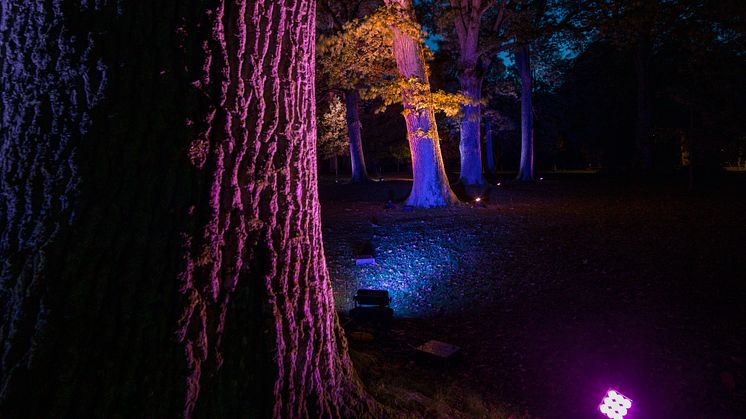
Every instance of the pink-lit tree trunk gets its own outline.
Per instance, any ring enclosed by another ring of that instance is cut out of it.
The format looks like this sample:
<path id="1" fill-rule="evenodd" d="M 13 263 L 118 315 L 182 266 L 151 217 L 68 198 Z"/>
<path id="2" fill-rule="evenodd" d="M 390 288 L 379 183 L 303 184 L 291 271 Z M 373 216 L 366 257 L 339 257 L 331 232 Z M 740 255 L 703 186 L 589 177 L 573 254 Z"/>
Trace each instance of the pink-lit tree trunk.
<path id="1" fill-rule="evenodd" d="M 2 91 L 0 151 L 0 417 L 342 417 L 379 416 L 355 376 L 337 320 L 322 248 L 316 173 L 314 73 L 314 0 L 224 0 L 191 7 L 180 1 L 29 1 L 0 3 L 0 87 Z"/>
<path id="2" fill-rule="evenodd" d="M 362 125 L 359 116 L 359 111 L 360 95 L 358 89 L 349 89 L 344 92 L 346 107 L 346 118 L 350 150 L 351 168 L 352 174 L 350 182 L 355 183 L 362 183 L 370 180 L 366 168 L 362 144 L 361 127 Z"/>
<path id="3" fill-rule="evenodd" d="M 412 189 L 406 201 L 407 205 L 425 208 L 446 206 L 458 203 L 458 199 L 452 191 L 447 178 L 440 149 L 440 143 L 433 106 L 418 106 L 417 101 L 418 92 L 404 90 L 402 101 L 412 159 L 413 175 Z M 393 50 L 400 76 L 408 80 L 414 78 L 429 88 L 429 81 L 425 69 L 424 53 L 420 42 L 402 29 L 395 26 L 391 28 L 393 35 Z M 411 0 L 386 0 L 386 4 L 396 6 L 404 19 L 415 20 L 414 13 Z"/>

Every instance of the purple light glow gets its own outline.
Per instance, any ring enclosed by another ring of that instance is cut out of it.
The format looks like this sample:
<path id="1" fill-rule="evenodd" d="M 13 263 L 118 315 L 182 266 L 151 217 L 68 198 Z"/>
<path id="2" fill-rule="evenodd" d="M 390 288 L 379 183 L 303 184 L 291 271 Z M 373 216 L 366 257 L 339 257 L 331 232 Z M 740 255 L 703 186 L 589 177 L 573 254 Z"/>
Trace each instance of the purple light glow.
<path id="1" fill-rule="evenodd" d="M 610 419 L 622 419 L 628 412 L 632 405 L 632 401 L 628 398 L 614 390 L 609 390 L 603 400 L 601 405 L 599 405 L 600 411 L 606 415 Z"/>

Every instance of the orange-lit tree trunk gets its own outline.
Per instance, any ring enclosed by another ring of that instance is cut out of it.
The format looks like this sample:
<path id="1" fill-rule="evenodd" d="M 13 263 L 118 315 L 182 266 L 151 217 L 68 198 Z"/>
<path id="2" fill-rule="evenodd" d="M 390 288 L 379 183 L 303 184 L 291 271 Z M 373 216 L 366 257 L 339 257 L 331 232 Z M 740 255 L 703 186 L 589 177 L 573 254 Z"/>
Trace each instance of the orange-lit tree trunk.
<path id="1" fill-rule="evenodd" d="M 316 175 L 314 77 L 314 0 L 215 0 L 208 4 L 171 0 L 27 1 L 0 4 L 0 87 L 2 91 L 0 155 L 0 417 L 354 417 L 377 414 L 355 376 L 335 314 L 321 240 Z"/>
<path id="2" fill-rule="evenodd" d="M 450 187 L 444 168 L 440 147 L 440 142 L 433 107 L 416 103 L 421 92 L 404 90 L 402 101 L 412 159 L 413 175 L 413 186 L 406 203 L 411 206 L 427 208 L 451 205 L 459 202 Z M 429 81 L 425 68 L 424 54 L 421 43 L 405 30 L 394 26 L 392 30 L 393 36 L 393 50 L 400 76 L 407 80 L 418 80 L 429 93 Z M 411 0 L 386 0 L 386 4 L 396 6 L 403 20 L 415 21 Z"/>

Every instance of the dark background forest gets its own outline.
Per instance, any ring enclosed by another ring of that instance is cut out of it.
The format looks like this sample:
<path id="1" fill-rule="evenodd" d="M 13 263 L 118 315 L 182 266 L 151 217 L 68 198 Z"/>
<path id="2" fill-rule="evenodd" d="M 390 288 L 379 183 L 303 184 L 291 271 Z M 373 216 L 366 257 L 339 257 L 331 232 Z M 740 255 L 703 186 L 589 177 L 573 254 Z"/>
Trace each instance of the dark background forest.
<path id="1" fill-rule="evenodd" d="M 743 168 L 746 163 L 746 120 L 743 115 L 746 98 L 746 53 L 742 34 L 744 5 L 736 1 L 716 2 L 663 1 L 649 3 L 629 2 L 629 15 L 602 18 L 592 15 L 573 35 L 550 33 L 537 40 L 534 50 L 534 89 L 535 157 L 537 171 L 596 169 L 616 175 L 635 175 L 651 171 L 664 176 L 680 173 L 691 164 L 708 177 L 724 168 Z M 490 122 L 495 144 L 493 152 L 497 171 L 517 172 L 520 158 L 520 84 L 512 54 L 503 51 L 484 70 L 484 123 Z M 379 113 L 380 100 L 363 101 L 361 117 L 365 156 L 372 174 L 410 170 L 400 104 Z M 445 27 L 442 35 L 435 31 L 426 43 L 432 47 L 431 80 L 432 88 L 455 92 L 459 91 L 457 50 L 451 28 Z M 445 167 L 455 174 L 459 169 L 459 135 L 457 119 L 437 114 Z M 641 94 L 649 103 L 652 165 L 640 172 L 634 142 L 639 123 L 638 107 Z M 637 58 L 641 33 L 651 38 L 645 61 L 647 82 L 642 93 L 639 89 Z M 418 19 L 437 28 L 437 9 L 432 2 L 424 1 L 417 6 Z M 349 157 L 343 154 L 344 163 L 338 169 L 349 173 Z M 320 97 L 319 113 L 325 112 L 324 98 Z M 326 8 L 319 7 L 319 17 L 323 19 Z M 330 166 L 324 162 L 320 167 L 328 173 Z M 689 159 L 682 163 L 682 149 Z M 590 9 L 598 7 L 587 1 Z"/>

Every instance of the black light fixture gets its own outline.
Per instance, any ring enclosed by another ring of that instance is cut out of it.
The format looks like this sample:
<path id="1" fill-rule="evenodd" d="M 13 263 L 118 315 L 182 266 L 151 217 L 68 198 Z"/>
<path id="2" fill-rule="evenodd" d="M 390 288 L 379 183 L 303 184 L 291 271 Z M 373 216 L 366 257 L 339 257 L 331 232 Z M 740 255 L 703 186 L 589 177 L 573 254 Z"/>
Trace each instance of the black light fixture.
<path id="1" fill-rule="evenodd" d="M 350 311 L 350 315 L 354 318 L 371 320 L 376 319 L 390 319 L 393 315 L 393 309 L 389 307 L 391 299 L 387 290 L 367 289 L 359 289 L 353 299 L 355 303 L 355 307 Z"/>
<path id="2" fill-rule="evenodd" d="M 369 306 L 388 307 L 391 301 L 389 294 L 387 290 L 363 289 L 359 289 L 353 299 L 355 302 L 356 307 L 361 306 Z"/>

